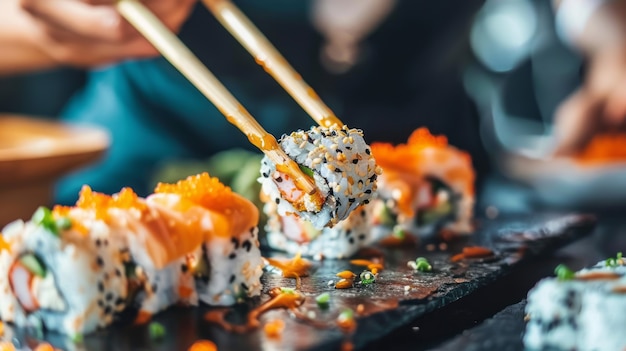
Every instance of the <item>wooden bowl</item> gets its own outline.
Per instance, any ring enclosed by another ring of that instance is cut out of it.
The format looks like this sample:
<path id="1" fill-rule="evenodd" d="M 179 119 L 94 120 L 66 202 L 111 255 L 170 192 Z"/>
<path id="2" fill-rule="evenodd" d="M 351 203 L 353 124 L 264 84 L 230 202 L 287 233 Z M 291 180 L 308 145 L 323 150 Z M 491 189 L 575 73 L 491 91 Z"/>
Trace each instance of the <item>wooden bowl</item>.
<path id="1" fill-rule="evenodd" d="M 0 114 L 0 227 L 16 219 L 28 219 L 37 207 L 43 205 L 50 206 L 52 201 L 53 184 L 63 175 L 78 168 L 94 162 L 100 158 L 109 147 L 109 136 L 103 129 L 91 127 L 74 126 L 34 117 Z"/>

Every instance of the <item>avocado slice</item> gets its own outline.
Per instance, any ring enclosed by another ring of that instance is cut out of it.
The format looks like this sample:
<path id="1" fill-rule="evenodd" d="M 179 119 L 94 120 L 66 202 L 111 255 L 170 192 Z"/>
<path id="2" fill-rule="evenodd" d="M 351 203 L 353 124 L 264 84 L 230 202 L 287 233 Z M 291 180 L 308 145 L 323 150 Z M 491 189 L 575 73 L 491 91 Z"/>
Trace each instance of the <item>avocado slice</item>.
<path id="1" fill-rule="evenodd" d="M 42 278 L 46 276 L 46 269 L 44 264 L 33 254 L 26 254 L 21 256 L 19 260 L 20 264 L 26 268 L 31 273 Z"/>

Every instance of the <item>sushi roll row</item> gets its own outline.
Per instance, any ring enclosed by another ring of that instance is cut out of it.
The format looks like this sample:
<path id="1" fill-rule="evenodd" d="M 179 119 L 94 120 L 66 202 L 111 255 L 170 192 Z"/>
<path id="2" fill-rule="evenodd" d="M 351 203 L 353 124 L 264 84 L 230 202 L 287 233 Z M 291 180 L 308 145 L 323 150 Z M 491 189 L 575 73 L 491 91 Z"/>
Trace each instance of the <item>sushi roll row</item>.
<path id="1" fill-rule="evenodd" d="M 600 262 L 592 267 L 575 272 L 569 271 L 564 267 L 560 267 L 558 278 L 547 278 L 540 281 L 528 294 L 526 310 L 528 320 L 523 339 L 526 350 L 566 350 L 593 351 L 626 350 L 626 334 L 621 333 L 621 328 L 626 321 L 622 307 L 626 308 L 626 270 L 623 259 L 620 257 Z"/>
<path id="2" fill-rule="evenodd" d="M 269 217 L 265 227 L 268 245 L 272 248 L 294 254 L 299 252 L 303 255 L 311 257 L 340 258 L 350 257 L 360 249 L 392 235 L 401 236 L 413 234 L 417 237 L 433 232 L 437 229 L 445 229 L 453 234 L 464 235 L 472 232 L 475 175 L 469 154 L 449 145 L 445 136 L 433 136 L 426 128 L 419 128 L 412 133 L 406 144 L 394 145 L 386 143 L 375 143 L 361 150 L 360 158 L 351 154 L 351 159 L 364 159 L 374 163 L 383 170 L 375 173 L 376 186 L 367 189 L 356 187 L 352 192 L 365 191 L 370 196 L 334 225 L 321 228 L 297 211 L 291 210 L 276 190 L 264 185 L 260 199 L 264 202 L 263 212 Z M 268 168 L 263 167 L 261 182 L 265 185 L 273 175 Z M 333 184 L 347 180 L 347 184 L 351 183 L 349 177 L 342 175 L 326 182 Z M 299 163 L 318 165 L 317 160 L 313 161 L 303 156 Z M 337 160 L 326 158 L 332 162 L 330 167 L 342 168 L 343 164 L 337 166 Z M 338 196 L 336 202 L 343 203 L 343 198 Z M 320 169 L 328 168 L 323 161 Z M 302 135 L 297 141 L 304 140 Z"/>
<path id="3" fill-rule="evenodd" d="M 95 192 L 85 185 L 75 206 L 69 207 L 56 206 L 51 210 L 41 207 L 29 221 L 16 220 L 5 227 L 0 238 L 0 319 L 21 326 L 37 326 L 71 335 L 85 334 L 119 321 L 141 323 L 148 321 L 152 315 L 174 304 L 196 304 L 200 301 L 212 305 L 232 305 L 240 299 L 259 295 L 261 290 L 262 260 L 257 239 L 259 211 L 250 201 L 234 193 L 215 178 L 205 173 L 172 184 L 159 184 L 152 195 L 142 199 L 127 187 L 112 196 Z"/>

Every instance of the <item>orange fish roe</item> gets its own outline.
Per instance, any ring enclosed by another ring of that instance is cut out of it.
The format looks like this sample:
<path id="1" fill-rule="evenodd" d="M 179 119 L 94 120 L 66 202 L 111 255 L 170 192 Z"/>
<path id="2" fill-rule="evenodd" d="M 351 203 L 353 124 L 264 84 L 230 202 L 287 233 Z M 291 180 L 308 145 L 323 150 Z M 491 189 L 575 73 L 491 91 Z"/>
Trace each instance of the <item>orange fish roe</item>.
<path id="1" fill-rule="evenodd" d="M 608 133 L 596 135 L 583 150 L 574 158 L 579 162 L 585 164 L 594 164 L 614 162 L 622 161 L 626 161 L 626 137 L 626 133 Z"/>
<path id="2" fill-rule="evenodd" d="M 112 208 L 129 209 L 133 208 L 143 210 L 146 208 L 146 204 L 139 199 L 132 189 L 125 187 L 118 193 L 112 196 L 94 191 L 88 186 L 84 185 L 80 192 L 79 198 L 76 203 L 76 207 L 84 209 L 88 209 L 95 210 L 96 214 L 96 218 L 104 220 L 108 219 L 108 209 Z"/>
<path id="3" fill-rule="evenodd" d="M 264 331 L 267 337 L 272 338 L 280 338 L 284 329 L 284 322 L 281 320 L 277 319 L 267 322 L 264 326 Z"/>
<path id="4" fill-rule="evenodd" d="M 178 194 L 184 199 L 210 210 L 226 215 L 229 226 L 229 235 L 237 235 L 254 227 L 258 224 L 259 215 L 257 207 L 250 201 L 240 195 L 233 192 L 231 188 L 220 182 L 218 178 L 211 176 L 205 172 L 200 174 L 191 176 L 174 184 L 162 183 L 158 183 L 155 189 L 154 193 L 163 193 Z"/>
<path id="5" fill-rule="evenodd" d="M 216 345 L 212 341 L 206 340 L 199 340 L 194 343 L 188 350 L 189 351 L 217 351 L 218 349 Z"/>
<path id="6" fill-rule="evenodd" d="M 10 247 L 9 243 L 5 241 L 2 235 L 2 233 L 0 233 L 0 251 L 1 253 L 4 249 L 5 250 L 10 252 Z M 1 323 L 0 325 L 0 335 L 2 335 L 1 330 L 2 332 Z"/>
<path id="7" fill-rule="evenodd" d="M 233 206 L 233 193 L 231 188 L 220 182 L 218 178 L 212 176 L 205 172 L 197 175 L 190 176 L 183 180 L 181 180 L 174 184 L 162 183 L 158 183 L 155 189 L 154 193 L 173 193 L 178 194 L 184 198 L 188 199 L 197 204 L 207 208 L 213 208 L 217 206 L 221 207 L 229 207 Z"/>

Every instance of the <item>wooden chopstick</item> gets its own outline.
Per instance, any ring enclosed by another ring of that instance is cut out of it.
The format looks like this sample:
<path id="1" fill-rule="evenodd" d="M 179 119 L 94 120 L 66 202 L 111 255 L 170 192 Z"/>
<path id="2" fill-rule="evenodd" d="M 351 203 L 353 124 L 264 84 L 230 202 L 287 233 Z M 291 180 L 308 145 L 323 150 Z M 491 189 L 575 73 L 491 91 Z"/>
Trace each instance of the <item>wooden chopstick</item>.
<path id="1" fill-rule="evenodd" d="M 316 193 L 317 189 L 311 178 L 305 175 L 296 163 L 282 150 L 273 136 L 265 131 L 255 119 L 201 62 L 180 39 L 161 22 L 152 12 L 137 0 L 118 0 L 116 7 L 122 16 L 132 25 L 176 68 L 202 93 L 215 105 L 228 121 L 237 127 L 247 136 L 249 141 L 258 148 L 275 163 L 279 171 L 292 177 L 299 188 L 311 195 Z"/>
<path id="2" fill-rule="evenodd" d="M 250 53 L 254 57 L 256 62 L 264 68 L 300 105 L 320 126 L 329 127 L 335 124 L 342 126 L 343 124 L 326 104 L 320 99 L 318 95 L 303 79 L 263 34 L 231 0 L 202 0 L 204 4 L 218 20 Z"/>

